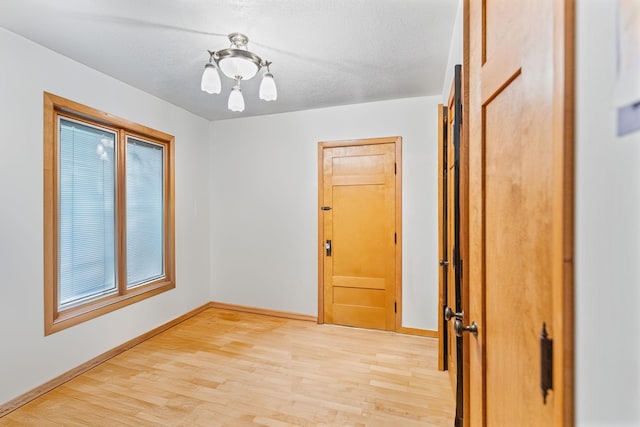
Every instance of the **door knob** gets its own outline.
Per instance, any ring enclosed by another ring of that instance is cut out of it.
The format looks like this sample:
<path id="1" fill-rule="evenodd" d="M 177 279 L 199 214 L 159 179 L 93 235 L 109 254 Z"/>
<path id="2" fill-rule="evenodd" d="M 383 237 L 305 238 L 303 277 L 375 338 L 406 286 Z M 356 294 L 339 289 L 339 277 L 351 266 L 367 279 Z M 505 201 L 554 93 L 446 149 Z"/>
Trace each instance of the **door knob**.
<path id="1" fill-rule="evenodd" d="M 459 319 L 463 319 L 462 318 L 464 314 L 463 312 L 458 313 L 454 312 L 451 308 L 447 306 L 444 311 L 444 317 L 447 322 L 453 318 Z"/>
<path id="2" fill-rule="evenodd" d="M 464 332 L 469 332 L 473 334 L 473 335 L 477 337 L 478 329 L 477 325 L 475 321 L 470 324 L 472 325 L 464 326 L 462 320 L 458 318 L 457 317 L 454 323 L 454 330 L 457 337 L 462 337 Z"/>

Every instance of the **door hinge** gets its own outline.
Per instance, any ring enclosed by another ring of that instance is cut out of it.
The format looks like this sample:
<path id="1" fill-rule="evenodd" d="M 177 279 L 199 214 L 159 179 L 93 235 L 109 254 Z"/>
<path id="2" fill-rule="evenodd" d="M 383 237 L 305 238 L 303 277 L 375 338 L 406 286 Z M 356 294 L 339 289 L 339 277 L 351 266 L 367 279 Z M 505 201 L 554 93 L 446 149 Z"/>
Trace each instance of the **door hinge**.
<path id="1" fill-rule="evenodd" d="M 546 326 L 546 322 L 543 322 L 542 330 L 540 338 L 541 376 L 541 391 L 543 399 L 543 403 L 546 405 L 548 391 L 553 389 L 553 340 L 548 337 Z"/>
<path id="2" fill-rule="evenodd" d="M 321 210 L 326 211 L 328 211 L 332 209 L 330 206 L 323 206 L 322 205 Z"/>
<path id="3" fill-rule="evenodd" d="M 394 233 L 394 244 L 397 244 L 397 233 Z"/>
<path id="4" fill-rule="evenodd" d="M 397 313 L 397 301 L 394 301 L 394 313 Z"/>
<path id="5" fill-rule="evenodd" d="M 394 174 L 398 175 L 397 174 L 397 163 L 394 163 Z"/>

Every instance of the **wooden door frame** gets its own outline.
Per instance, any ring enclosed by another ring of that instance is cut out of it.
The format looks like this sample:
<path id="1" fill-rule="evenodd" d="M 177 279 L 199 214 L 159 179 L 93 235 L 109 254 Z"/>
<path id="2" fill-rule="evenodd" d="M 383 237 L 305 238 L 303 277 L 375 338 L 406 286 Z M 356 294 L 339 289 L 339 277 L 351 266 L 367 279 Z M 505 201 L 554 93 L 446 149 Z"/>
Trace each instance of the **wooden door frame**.
<path id="1" fill-rule="evenodd" d="M 324 223 L 321 208 L 323 204 L 324 183 L 323 164 L 323 152 L 324 148 L 359 146 L 395 143 L 396 176 L 395 181 L 395 227 L 397 235 L 397 241 L 395 247 L 395 262 L 396 266 L 395 277 L 395 288 L 396 308 L 394 330 L 401 331 L 402 327 L 402 136 L 397 136 L 388 137 L 331 141 L 322 141 L 318 143 L 318 234 L 317 246 L 318 252 L 318 305 L 317 324 L 324 324 L 324 238 Z"/>
<path id="2" fill-rule="evenodd" d="M 460 259 L 462 263 L 462 269 L 460 289 L 463 313 L 469 305 L 469 277 L 468 273 L 469 247 L 469 145 L 469 128 L 465 119 L 469 115 L 468 94 L 469 75 L 468 70 L 468 43 L 464 45 L 460 93 L 462 106 L 459 141 L 459 212 L 460 218 L 459 227 Z M 444 111 L 448 112 L 454 102 L 455 90 L 455 78 L 452 82 L 447 104 L 439 104 L 438 120 L 439 126 L 439 143 L 448 146 L 450 116 L 445 117 Z M 449 327 L 442 312 L 443 290 L 439 279 L 438 334 L 439 343 L 438 364 L 438 369 L 443 371 L 449 366 L 444 363 L 445 355 L 444 330 Z M 468 413 L 469 403 L 469 355 L 468 350 L 463 350 L 462 355 L 463 387 L 463 414 Z M 448 194 L 444 200 L 440 183 L 438 199 L 439 203 L 448 203 Z M 464 334 L 463 339 L 463 349 L 467 349 L 469 344 L 469 334 Z M 444 223 L 441 219 L 442 213 L 442 207 L 438 205 L 439 219 L 439 228 Z M 464 0 L 464 12 L 468 11 L 467 0 Z M 468 418 L 464 417 L 464 426 L 469 426 Z M 439 153 L 439 165 L 441 162 L 443 153 Z M 468 34 L 467 28 L 463 26 L 463 33 Z M 452 185 L 452 179 L 448 179 L 448 185 Z M 464 25 L 468 24 L 468 20 L 464 20 Z M 442 266 L 438 274 L 442 275 Z M 445 136 L 447 140 L 441 141 Z M 445 254 L 446 259 L 449 254 Z"/>
<path id="3" fill-rule="evenodd" d="M 462 73 L 462 115 L 460 160 L 461 164 L 460 173 L 460 206 L 461 214 L 460 223 L 461 259 L 466 260 L 463 270 L 461 287 L 463 307 L 468 311 L 470 307 L 469 279 L 470 254 L 470 223 L 469 200 L 469 182 L 470 176 L 469 167 L 470 163 L 469 150 L 470 130 L 469 121 L 470 107 L 469 88 L 470 76 L 469 72 L 470 54 L 470 18 L 469 14 L 470 0 L 463 0 L 462 4 L 463 10 L 463 50 Z M 470 413 L 470 359 L 469 355 L 470 341 L 470 335 L 466 333 L 463 337 L 463 377 L 463 427 L 470 427 L 470 417 L 465 415 Z"/>
<path id="4" fill-rule="evenodd" d="M 447 259 L 448 253 L 448 246 L 445 240 L 448 231 L 444 223 L 449 219 L 444 216 L 444 206 L 449 203 L 445 198 L 448 193 L 448 187 L 445 189 L 444 174 L 444 170 L 448 167 L 445 161 L 445 152 L 448 148 L 447 144 L 448 134 L 448 120 L 447 115 L 448 107 L 442 104 L 438 104 L 438 243 L 439 249 L 438 253 L 439 257 L 438 278 L 438 306 L 437 310 L 438 316 L 438 370 L 443 371 L 448 370 L 447 351 L 447 346 L 445 332 L 447 325 L 444 320 L 443 308 L 445 304 L 444 292 L 449 283 L 444 284 L 446 276 L 448 281 L 448 266 L 442 264 L 442 261 Z"/>

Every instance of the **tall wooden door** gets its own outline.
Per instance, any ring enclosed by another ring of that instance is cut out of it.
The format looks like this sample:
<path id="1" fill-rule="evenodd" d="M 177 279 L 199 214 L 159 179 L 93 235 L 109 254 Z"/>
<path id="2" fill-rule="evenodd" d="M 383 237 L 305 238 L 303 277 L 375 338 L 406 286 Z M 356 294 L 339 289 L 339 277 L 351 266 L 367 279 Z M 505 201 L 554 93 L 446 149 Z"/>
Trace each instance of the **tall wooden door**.
<path id="1" fill-rule="evenodd" d="M 441 171 L 440 184 L 441 198 L 439 204 L 441 209 L 440 226 L 441 251 L 440 256 L 440 283 L 443 303 L 439 315 L 442 320 L 441 338 L 446 362 L 444 369 L 448 370 L 452 388 L 456 398 L 456 425 L 461 424 L 464 404 L 463 397 L 463 337 L 456 334 L 455 321 L 461 318 L 464 306 L 462 297 L 463 261 L 462 255 L 464 223 L 462 219 L 462 202 L 465 195 L 462 191 L 462 177 L 466 167 L 462 153 L 462 65 L 455 65 L 454 79 L 450 93 L 448 104 L 442 107 L 441 118 L 441 150 L 440 159 Z"/>
<path id="2" fill-rule="evenodd" d="M 572 368 L 573 270 L 573 191 L 572 184 L 573 134 L 573 2 L 569 0 L 480 0 L 464 2 L 468 6 L 469 86 L 469 213 L 470 251 L 469 310 L 464 317 L 465 331 L 476 334 L 469 339 L 470 422 L 472 426 L 556 426 L 573 424 Z"/>
<path id="3" fill-rule="evenodd" d="M 448 251 L 446 268 L 448 277 L 447 290 L 447 304 L 445 307 L 445 313 L 447 308 L 456 311 L 455 303 L 456 297 L 456 282 L 454 253 L 456 236 L 455 235 L 455 214 L 456 210 L 455 191 L 455 149 L 453 141 L 453 128 L 455 111 L 451 99 L 447 107 L 447 141 L 446 139 L 447 160 L 446 167 L 448 176 L 447 201 L 447 245 Z M 453 323 L 444 318 L 448 322 L 444 325 L 447 330 L 447 350 L 448 370 L 453 392 L 456 394 L 457 370 L 457 339 L 453 327 Z M 444 316 L 444 312 L 440 314 Z"/>
<path id="4" fill-rule="evenodd" d="M 452 382 L 452 391 L 454 389 L 455 380 L 451 378 L 455 373 L 455 366 L 452 370 L 451 359 L 451 344 L 450 329 L 444 318 L 445 310 L 449 303 L 450 295 L 449 282 L 455 279 L 449 275 L 450 252 L 449 205 L 449 135 L 448 106 L 439 104 L 438 109 L 438 124 L 439 129 L 438 144 L 438 229 L 439 283 L 439 299 L 438 316 L 439 348 L 438 369 L 448 371 Z"/>
<path id="5" fill-rule="evenodd" d="M 322 275 L 323 322 L 383 330 L 395 330 L 397 305 L 396 282 L 398 275 L 397 257 L 398 233 L 397 226 L 398 204 L 396 188 L 397 180 L 396 152 L 401 141 L 396 137 L 340 143 L 321 143 L 320 211 L 321 231 L 320 248 Z"/>

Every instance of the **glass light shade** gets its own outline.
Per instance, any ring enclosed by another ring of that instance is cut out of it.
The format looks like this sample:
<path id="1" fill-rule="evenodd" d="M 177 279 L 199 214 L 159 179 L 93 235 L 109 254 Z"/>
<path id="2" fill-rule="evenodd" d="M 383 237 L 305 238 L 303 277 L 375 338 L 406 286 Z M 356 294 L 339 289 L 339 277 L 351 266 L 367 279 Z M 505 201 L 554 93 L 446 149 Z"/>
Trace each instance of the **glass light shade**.
<path id="1" fill-rule="evenodd" d="M 228 100 L 228 109 L 235 112 L 240 112 L 244 111 L 245 107 L 244 99 L 240 88 L 234 87 L 232 90 Z"/>
<path id="2" fill-rule="evenodd" d="M 259 69 L 258 65 L 250 60 L 242 56 L 235 57 L 226 57 L 222 58 L 217 62 L 222 72 L 229 78 L 234 79 L 239 76 L 245 81 L 250 79 L 255 76 Z"/>
<path id="3" fill-rule="evenodd" d="M 261 82 L 259 91 L 259 95 L 260 99 L 267 101 L 273 101 L 277 99 L 277 90 L 273 76 L 271 73 L 265 73 Z"/>
<path id="4" fill-rule="evenodd" d="M 221 90 L 221 84 L 220 77 L 215 67 L 212 63 L 208 63 L 205 65 L 205 69 L 202 76 L 201 85 L 201 90 L 210 94 L 219 94 Z"/>

